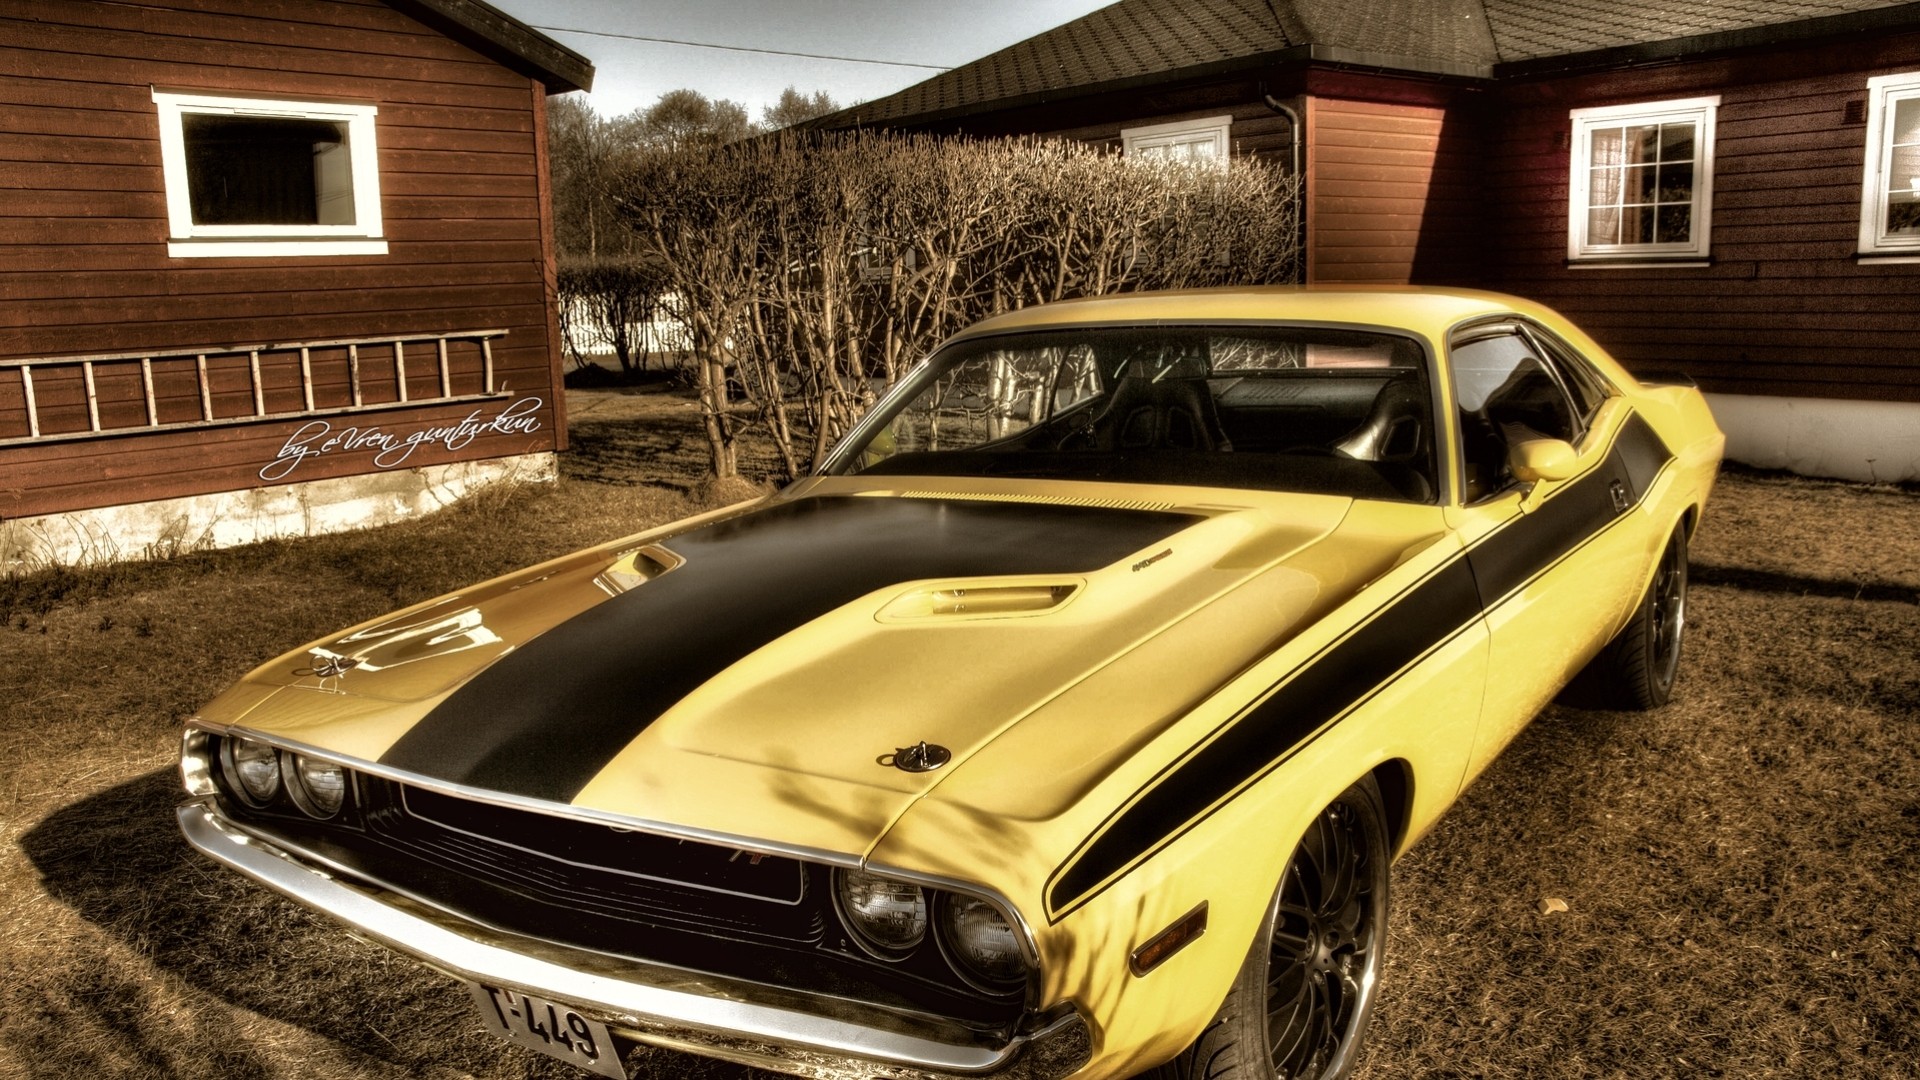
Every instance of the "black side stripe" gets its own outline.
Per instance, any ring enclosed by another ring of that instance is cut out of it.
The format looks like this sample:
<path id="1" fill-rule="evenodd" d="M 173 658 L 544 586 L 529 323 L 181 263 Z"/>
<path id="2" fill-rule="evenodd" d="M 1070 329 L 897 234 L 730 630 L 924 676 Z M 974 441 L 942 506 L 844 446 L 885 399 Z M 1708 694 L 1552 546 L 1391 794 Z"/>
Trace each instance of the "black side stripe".
<path id="1" fill-rule="evenodd" d="M 1671 455 L 1656 433 L 1637 413 L 1625 420 L 1606 459 L 1532 510 L 1482 540 L 1467 553 L 1486 608 L 1490 609 L 1586 542 L 1600 530 L 1641 502 L 1658 472 Z"/>
<path id="2" fill-rule="evenodd" d="M 1638 414 L 1629 417 L 1603 461 L 1541 503 L 1397 595 L 1370 621 L 1302 664 L 1253 705 L 1220 726 L 1209 740 L 1152 779 L 1057 869 L 1047 891 L 1048 914 L 1055 921 L 1099 894 L 1119 876 L 1185 834 L 1224 804 L 1311 744 L 1346 715 L 1387 688 L 1408 669 L 1470 627 L 1489 608 L 1608 527 L 1638 504 L 1670 453 Z M 1622 484 L 1625 503 L 1615 500 L 1614 484 Z"/>
<path id="3" fill-rule="evenodd" d="M 1184 514 L 1059 505 L 822 496 L 785 503 L 672 537 L 664 545 L 686 559 L 680 567 L 564 622 L 505 656 L 455 691 L 389 748 L 381 763 L 442 780 L 556 802 L 568 802 L 624 747 L 682 698 L 741 658 L 805 623 L 882 587 L 915 580 L 1010 574 L 1080 574 L 1101 568 L 1162 540 L 1200 519 Z"/>

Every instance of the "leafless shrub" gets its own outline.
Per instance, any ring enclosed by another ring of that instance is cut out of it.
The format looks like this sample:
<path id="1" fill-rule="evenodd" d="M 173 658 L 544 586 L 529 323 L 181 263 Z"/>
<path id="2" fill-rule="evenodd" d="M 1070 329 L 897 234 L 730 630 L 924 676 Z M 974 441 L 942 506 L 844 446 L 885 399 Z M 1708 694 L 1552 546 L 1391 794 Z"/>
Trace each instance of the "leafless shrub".
<path id="1" fill-rule="evenodd" d="M 562 259 L 557 275 L 563 338 L 570 356 L 578 366 L 587 363 L 585 352 L 589 345 L 610 347 L 624 372 L 644 370 L 655 344 L 650 330 L 660 312 L 662 297 L 661 273 L 644 261 L 633 259 Z"/>
<path id="2" fill-rule="evenodd" d="M 1229 169 L 1125 159 L 1081 144 L 1056 141 L 951 139 L 861 132 L 829 136 L 784 133 L 722 147 L 658 148 L 637 155 L 618 185 L 640 256 L 661 269 L 669 313 L 684 324 L 691 340 L 715 476 L 733 475 L 736 441 L 746 430 L 764 430 L 792 473 L 817 456 L 871 404 L 875 386 L 898 376 L 948 335 L 983 317 L 1029 304 L 1131 290 L 1298 281 L 1301 267 L 1299 181 L 1257 160 L 1236 160 Z M 795 446 L 800 430 L 811 431 L 811 446 Z"/>

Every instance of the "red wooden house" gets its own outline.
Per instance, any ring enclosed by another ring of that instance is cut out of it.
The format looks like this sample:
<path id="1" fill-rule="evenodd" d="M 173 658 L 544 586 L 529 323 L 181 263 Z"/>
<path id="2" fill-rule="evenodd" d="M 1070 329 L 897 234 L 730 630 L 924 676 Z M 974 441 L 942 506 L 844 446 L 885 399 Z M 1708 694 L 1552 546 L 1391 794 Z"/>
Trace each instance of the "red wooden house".
<path id="1" fill-rule="evenodd" d="M 590 62 L 478 0 L 154 0 L 138 5 L 79 0 L 0 0 L 0 571 L 369 523 L 439 504 L 476 484 L 511 476 L 550 477 L 564 439 L 545 140 L 546 95 L 589 86 Z"/>
<path id="2" fill-rule="evenodd" d="M 1257 154 L 1296 162 L 1305 173 L 1308 281 L 1472 285 L 1543 299 L 1574 317 L 1631 367 L 1687 371 L 1709 392 L 1737 460 L 1821 475 L 1887 480 L 1920 480 L 1920 4 L 1867 0 L 1623 0 L 1601 5 L 1552 0 L 1124 0 L 1079 20 L 826 121 L 973 135 L 1049 134 L 1109 144 L 1129 152 L 1211 157 Z"/>

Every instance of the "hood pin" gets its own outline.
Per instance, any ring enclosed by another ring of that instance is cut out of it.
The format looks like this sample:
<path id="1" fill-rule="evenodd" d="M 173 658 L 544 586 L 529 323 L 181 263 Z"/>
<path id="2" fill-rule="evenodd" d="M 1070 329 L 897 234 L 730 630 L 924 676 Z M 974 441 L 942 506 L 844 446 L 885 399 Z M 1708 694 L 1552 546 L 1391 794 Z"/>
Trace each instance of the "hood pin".
<path id="1" fill-rule="evenodd" d="M 880 755 L 876 760 L 879 765 L 894 767 L 909 773 L 928 772 L 939 768 L 951 760 L 951 751 L 946 748 L 923 740 L 915 745 L 899 748 L 892 753 Z"/>

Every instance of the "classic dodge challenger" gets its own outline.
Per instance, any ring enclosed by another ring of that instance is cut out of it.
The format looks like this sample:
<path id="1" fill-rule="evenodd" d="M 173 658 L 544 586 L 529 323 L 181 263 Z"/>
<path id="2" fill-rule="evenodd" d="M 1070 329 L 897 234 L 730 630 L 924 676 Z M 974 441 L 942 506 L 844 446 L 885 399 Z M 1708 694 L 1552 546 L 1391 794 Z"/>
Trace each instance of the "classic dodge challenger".
<path id="1" fill-rule="evenodd" d="M 1673 688 L 1684 625 L 1688 545 L 1715 476 L 1724 441 L 1695 388 L 1638 382 L 1566 319 L 1532 303 L 1484 292 L 1250 288 L 1063 302 L 993 318 L 955 337 L 887 394 L 813 473 L 774 495 L 570 555 L 345 631 L 265 664 L 190 720 L 183 747 L 185 836 L 213 858 L 465 983 L 487 1029 L 611 1078 L 640 1042 L 821 1078 L 1337 1077 L 1350 1072 L 1375 1002 L 1388 912 L 1389 867 L 1556 693 L 1622 709 L 1660 706 Z"/>

